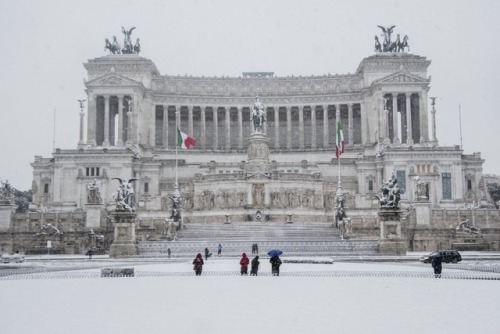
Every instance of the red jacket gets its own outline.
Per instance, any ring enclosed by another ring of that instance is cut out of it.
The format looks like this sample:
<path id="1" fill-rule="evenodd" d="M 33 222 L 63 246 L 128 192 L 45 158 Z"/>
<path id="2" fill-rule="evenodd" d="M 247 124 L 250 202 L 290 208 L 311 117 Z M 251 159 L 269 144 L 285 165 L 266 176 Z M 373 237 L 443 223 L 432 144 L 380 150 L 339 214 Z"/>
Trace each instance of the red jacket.
<path id="1" fill-rule="evenodd" d="M 247 256 L 246 257 L 246 253 L 244 253 L 243 252 L 242 257 L 240 261 L 240 265 L 245 268 L 248 267 L 249 263 L 249 260 Z"/>

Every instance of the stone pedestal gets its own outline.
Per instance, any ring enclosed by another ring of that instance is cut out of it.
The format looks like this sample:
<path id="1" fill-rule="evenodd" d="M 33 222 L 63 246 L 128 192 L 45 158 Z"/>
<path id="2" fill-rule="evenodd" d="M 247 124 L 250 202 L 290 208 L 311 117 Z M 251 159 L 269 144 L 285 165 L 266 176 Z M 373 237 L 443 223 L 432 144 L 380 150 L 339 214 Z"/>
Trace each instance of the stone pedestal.
<path id="1" fill-rule="evenodd" d="M 378 213 L 380 221 L 380 230 L 379 251 L 381 254 L 406 255 L 407 249 L 407 244 L 406 240 L 402 238 L 401 227 L 401 211 L 397 208 L 381 208 Z"/>
<path id="2" fill-rule="evenodd" d="M 430 225 L 430 221 L 431 203 L 428 201 L 418 201 L 413 203 L 414 207 L 415 207 L 416 217 L 416 224 L 419 225 L 424 226 L 428 226 Z"/>
<path id="3" fill-rule="evenodd" d="M 104 205 L 100 204 L 86 204 L 86 227 L 91 228 L 99 228 L 101 223 L 101 216 L 104 209 Z"/>
<path id="4" fill-rule="evenodd" d="M 133 256 L 137 255 L 138 251 L 136 242 L 135 225 L 137 214 L 130 212 L 113 212 L 111 215 L 114 221 L 114 239 L 113 243 L 110 247 L 109 255 L 113 258 L 117 258 Z"/>
<path id="5" fill-rule="evenodd" d="M 265 134 L 257 132 L 252 134 L 249 139 L 249 144 L 247 152 L 248 156 L 248 161 L 245 167 L 245 172 L 256 173 L 254 172 L 267 173 L 271 171 L 271 165 L 269 161 L 269 151 L 268 140 Z"/>
<path id="6" fill-rule="evenodd" d="M 11 218 L 13 213 L 15 213 L 17 207 L 16 205 L 6 204 L 0 204 L 0 231 L 6 231 L 10 228 Z"/>

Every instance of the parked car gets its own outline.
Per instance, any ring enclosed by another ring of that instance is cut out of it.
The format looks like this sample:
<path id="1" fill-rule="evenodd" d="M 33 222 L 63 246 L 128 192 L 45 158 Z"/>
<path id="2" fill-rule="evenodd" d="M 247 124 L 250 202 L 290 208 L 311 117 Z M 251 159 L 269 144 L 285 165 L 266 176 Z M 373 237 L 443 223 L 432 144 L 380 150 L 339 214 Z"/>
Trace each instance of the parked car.
<path id="1" fill-rule="evenodd" d="M 461 261 L 462 260 L 461 256 L 459 252 L 455 250 L 439 250 L 441 251 L 436 251 L 429 254 L 430 255 L 423 256 L 420 260 L 421 262 L 426 263 L 430 263 L 433 257 L 440 256 L 441 256 L 442 260 L 442 262 L 449 263 L 456 263 Z"/>
<path id="2" fill-rule="evenodd" d="M 16 253 L 12 254 L 3 254 L 1 257 L 2 264 L 3 263 L 12 263 L 10 262 L 20 263 L 25 262 L 25 258 L 24 254 L 20 253 Z"/>

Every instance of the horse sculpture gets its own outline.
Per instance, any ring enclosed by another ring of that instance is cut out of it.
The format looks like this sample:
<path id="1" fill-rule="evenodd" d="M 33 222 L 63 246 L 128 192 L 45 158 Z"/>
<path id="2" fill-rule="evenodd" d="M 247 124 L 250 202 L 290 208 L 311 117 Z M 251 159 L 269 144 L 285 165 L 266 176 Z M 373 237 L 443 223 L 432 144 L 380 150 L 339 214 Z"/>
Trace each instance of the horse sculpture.
<path id="1" fill-rule="evenodd" d="M 402 43 L 401 41 L 398 45 L 397 52 L 405 52 L 405 48 L 408 48 L 408 52 L 410 51 L 410 47 L 408 43 L 408 39 L 409 39 L 407 35 L 406 34 L 403 38 Z"/>
<path id="2" fill-rule="evenodd" d="M 255 131 L 260 132 L 261 132 L 263 128 L 263 124 L 266 120 L 266 117 L 264 109 L 264 105 L 260 102 L 258 97 L 256 97 L 256 101 L 255 101 L 252 113 L 252 118 L 255 130 Z"/>
<path id="3" fill-rule="evenodd" d="M 114 38 L 114 43 L 111 43 L 107 37 L 105 40 L 105 48 L 104 50 L 108 49 L 109 50 L 111 54 L 119 54 L 121 53 L 119 45 L 117 45 L 116 38 L 115 36 Z"/>
<path id="4" fill-rule="evenodd" d="M 122 32 L 124 35 L 124 48 L 122 49 L 122 53 L 125 54 L 132 54 L 134 49 L 133 45 L 132 44 L 130 36 L 135 28 L 136 27 L 133 27 L 127 31 L 123 26 L 122 28 Z"/>

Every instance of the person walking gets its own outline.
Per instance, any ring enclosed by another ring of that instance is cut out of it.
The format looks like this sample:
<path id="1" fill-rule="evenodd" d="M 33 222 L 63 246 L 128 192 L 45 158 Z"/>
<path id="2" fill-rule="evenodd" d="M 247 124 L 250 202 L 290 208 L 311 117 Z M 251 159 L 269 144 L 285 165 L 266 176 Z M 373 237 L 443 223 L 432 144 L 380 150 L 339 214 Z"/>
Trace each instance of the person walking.
<path id="1" fill-rule="evenodd" d="M 194 268 L 193 266 L 193 270 L 195 271 L 196 276 L 201 276 L 202 271 L 204 263 L 201 253 L 198 253 L 196 257 L 193 262 Z"/>
<path id="2" fill-rule="evenodd" d="M 279 276 L 280 267 L 282 263 L 282 262 L 278 255 L 274 255 L 270 258 L 270 262 L 272 266 L 272 276 Z"/>
<path id="3" fill-rule="evenodd" d="M 169 259 L 171 255 L 171 251 L 170 248 L 167 248 L 167 255 Z"/>
<path id="4" fill-rule="evenodd" d="M 218 247 L 218 256 L 221 256 L 222 248 L 222 246 L 219 242 Z"/>
<path id="5" fill-rule="evenodd" d="M 241 275 L 248 275 L 248 270 L 249 260 L 246 254 L 247 253 L 243 253 L 240 261 L 241 269 Z"/>
<path id="6" fill-rule="evenodd" d="M 208 259 L 212 254 L 210 253 L 208 248 L 206 247 L 204 251 L 205 253 L 205 259 L 208 260 Z"/>
<path id="7" fill-rule="evenodd" d="M 255 245 L 255 254 L 258 254 L 259 252 L 258 248 L 258 244 L 256 242 Z"/>
<path id="8" fill-rule="evenodd" d="M 255 257 L 251 262 L 251 270 L 250 275 L 253 276 L 257 276 L 258 274 L 258 270 L 260 262 L 259 261 L 259 256 L 255 256 Z"/>
<path id="9" fill-rule="evenodd" d="M 86 254 L 87 255 L 88 255 L 90 261 L 92 259 L 93 251 L 92 249 L 89 249 Z"/>
<path id="10" fill-rule="evenodd" d="M 442 259 L 440 255 L 438 256 L 434 256 L 431 260 L 431 264 L 434 270 L 435 278 L 441 278 L 442 266 Z"/>

